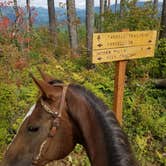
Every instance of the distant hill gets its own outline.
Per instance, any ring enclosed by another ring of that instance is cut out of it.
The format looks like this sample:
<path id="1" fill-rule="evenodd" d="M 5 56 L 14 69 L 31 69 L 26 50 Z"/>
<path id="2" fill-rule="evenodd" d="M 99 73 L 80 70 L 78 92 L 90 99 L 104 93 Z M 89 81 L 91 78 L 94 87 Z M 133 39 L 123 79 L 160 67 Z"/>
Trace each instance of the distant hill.
<path id="1" fill-rule="evenodd" d="M 38 15 L 35 20 L 35 25 L 38 26 L 47 26 L 48 24 L 48 10 L 45 8 L 40 7 L 36 7 L 35 10 L 38 14 Z M 2 10 L 3 15 L 5 15 L 10 18 L 10 19 L 14 21 L 15 19 L 14 11 L 12 7 L 1 7 L 1 12 Z M 62 21 L 66 20 L 67 16 L 66 13 L 66 9 L 62 8 L 55 8 L 58 20 L 58 21 Z M 85 23 L 85 11 L 86 13 L 85 9 L 76 9 L 77 16 L 83 24 L 84 21 Z M 160 15 L 161 14 L 162 4 L 163 3 L 159 2 L 159 7 L 158 5 L 159 11 Z M 141 7 L 144 5 L 144 2 L 138 2 L 137 5 Z M 114 13 L 115 6 L 116 5 L 111 5 L 111 9 Z M 99 13 L 99 7 L 95 7 L 95 12 L 98 13 Z M 119 11 L 119 5 L 118 3 L 117 8 Z"/>

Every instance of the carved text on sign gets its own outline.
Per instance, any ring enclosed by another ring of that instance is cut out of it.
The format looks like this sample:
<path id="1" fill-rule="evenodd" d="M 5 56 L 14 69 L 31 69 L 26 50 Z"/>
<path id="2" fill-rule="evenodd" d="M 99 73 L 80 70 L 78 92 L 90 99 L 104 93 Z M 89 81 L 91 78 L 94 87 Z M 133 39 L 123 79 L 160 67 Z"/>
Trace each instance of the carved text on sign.
<path id="1" fill-rule="evenodd" d="M 95 63 L 99 63 L 113 61 L 125 60 L 137 58 L 150 57 L 154 56 L 154 51 L 156 40 L 157 31 L 134 31 L 132 32 L 124 32 L 104 33 L 97 33 L 93 35 L 93 49 L 92 62 Z"/>

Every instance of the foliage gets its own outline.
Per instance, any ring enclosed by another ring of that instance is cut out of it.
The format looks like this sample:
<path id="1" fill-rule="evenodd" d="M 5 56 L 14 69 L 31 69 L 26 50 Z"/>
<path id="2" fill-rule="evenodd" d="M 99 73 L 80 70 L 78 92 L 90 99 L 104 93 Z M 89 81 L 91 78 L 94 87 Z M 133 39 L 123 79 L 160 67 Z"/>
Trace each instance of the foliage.
<path id="1" fill-rule="evenodd" d="M 79 59 L 71 59 L 65 56 L 59 57 L 57 61 L 53 53 L 49 48 L 43 51 L 43 48 L 37 50 L 34 48 L 28 55 L 27 66 L 20 68 L 12 64 L 17 62 L 17 58 L 22 56 L 21 52 L 16 52 L 13 57 L 11 56 L 5 56 L 8 54 L 9 46 L 4 45 L 2 50 L 5 60 L 1 57 L 1 78 L 3 78 L 0 88 L 0 109 L 1 107 L 0 115 L 1 119 L 0 124 L 1 132 L 0 137 L 2 138 L 0 142 L 2 153 L 9 142 L 10 142 L 20 123 L 22 118 L 26 113 L 28 108 L 33 104 L 36 99 L 38 92 L 28 75 L 28 71 L 32 71 L 39 78 L 39 73 L 37 72 L 36 65 L 40 67 L 56 77 L 56 79 L 62 79 L 66 82 L 72 82 L 81 84 L 89 89 L 109 105 L 110 109 L 112 107 L 113 93 L 114 64 L 100 64 L 87 70 L 86 66 L 88 59 L 82 57 Z M 155 163 L 164 163 L 165 161 L 164 157 L 165 151 L 166 125 L 166 113 L 165 115 L 166 103 L 165 101 L 166 91 L 156 90 L 150 82 L 146 79 L 144 80 L 143 70 L 148 71 L 151 69 L 151 64 L 153 61 L 146 60 L 146 66 L 144 62 L 139 68 L 143 68 L 141 74 L 136 72 L 133 67 L 129 67 L 127 73 L 128 73 L 127 80 L 127 86 L 125 90 L 124 105 L 124 128 L 133 144 L 134 151 L 136 151 L 136 155 L 143 165 L 147 165 L 148 162 Z M 73 153 L 65 159 L 65 162 L 77 165 L 80 159 L 86 166 L 88 162 L 87 157 L 80 157 L 85 153 L 78 145 Z M 10 52 L 14 51 L 15 47 L 10 47 Z M 6 60 L 10 67 L 6 69 Z M 35 43 L 39 41 L 34 41 L 34 45 L 38 47 Z"/>
<path id="2" fill-rule="evenodd" d="M 125 102 L 124 115 L 124 127 L 130 137 L 137 152 L 137 158 L 141 161 L 142 165 L 148 165 L 148 162 L 155 163 L 155 161 L 160 160 L 158 155 L 157 152 L 160 152 L 164 160 L 164 155 L 165 151 L 163 147 L 165 147 L 165 143 L 164 143 L 166 136 L 166 124 L 165 126 L 166 119 L 165 108 L 166 110 L 166 105 L 165 101 L 166 91 L 157 90 L 151 85 L 147 84 L 147 85 L 142 84 L 144 85 L 139 84 L 139 82 L 135 82 L 134 93 L 136 94 L 132 94 L 130 93 L 134 90 L 130 88 L 126 90 L 124 104 Z"/>
<path id="3" fill-rule="evenodd" d="M 10 28 L 6 30 L 7 36 L 2 35 L 4 34 L 0 30 L 0 79 L 2 80 L 0 83 L 0 153 L 2 154 L 11 141 L 23 118 L 27 111 L 36 99 L 38 95 L 38 91 L 29 76 L 29 71 L 33 72 L 38 77 L 40 77 L 36 67 L 38 66 L 45 70 L 50 74 L 54 75 L 56 79 L 64 80 L 66 82 L 71 82 L 80 84 L 89 89 L 104 101 L 111 109 L 113 104 L 114 78 L 114 63 L 106 64 L 91 65 L 90 61 L 85 52 L 85 27 L 80 25 L 79 30 L 80 49 L 82 47 L 81 57 L 76 59 L 69 57 L 70 53 L 67 30 L 58 30 L 58 47 L 55 48 L 50 39 L 47 28 L 40 28 L 32 29 L 28 37 L 30 37 L 28 49 L 21 50 L 19 42 L 17 38 L 11 40 L 10 35 Z M 166 39 L 163 39 L 158 42 L 158 46 L 155 58 L 147 58 L 139 60 L 133 60 L 129 62 L 127 68 L 125 93 L 124 98 L 124 123 L 123 127 L 132 143 L 137 158 L 140 162 L 142 166 L 146 166 L 152 164 L 158 166 L 166 165 L 165 157 L 166 153 L 166 94 L 166 90 L 156 90 L 151 80 L 155 78 L 166 78 Z M 158 28 L 158 22 L 156 14 L 149 2 L 142 7 L 136 7 L 132 1 L 125 4 L 126 11 L 123 18 L 118 15 L 108 11 L 104 14 L 103 31 L 117 31 L 126 28 L 133 30 L 155 29 Z M 77 145 L 74 152 L 69 155 L 63 162 L 67 165 L 90 165 L 84 150 L 80 145 Z M 96 30 L 98 27 L 98 20 L 96 20 Z M 99 19 L 101 16 L 95 16 Z"/>
<path id="4" fill-rule="evenodd" d="M 96 26 L 97 31 L 99 31 L 99 27 L 102 26 L 103 31 L 105 32 L 120 31 L 123 29 L 130 29 L 131 31 L 136 30 L 142 30 L 157 29 L 159 26 L 159 20 L 157 15 L 157 11 L 154 10 L 152 2 L 147 2 L 141 7 L 137 6 L 135 1 L 126 1 L 124 5 L 125 9 L 124 11 L 123 17 L 121 17 L 119 11 L 116 13 L 109 11 L 105 12 L 102 16 L 96 14 L 95 26 Z M 103 17 L 104 17 L 104 22 L 100 26 L 100 18 Z"/>
<path id="5" fill-rule="evenodd" d="M 158 43 L 158 48 L 156 52 L 156 56 L 155 61 L 157 62 L 155 66 L 152 67 L 152 71 L 154 76 L 157 78 L 166 78 L 166 62 L 165 64 L 166 60 L 166 55 L 165 57 L 166 53 L 166 39 L 165 38 L 161 39 Z M 158 70 L 159 69 L 161 70 Z"/>

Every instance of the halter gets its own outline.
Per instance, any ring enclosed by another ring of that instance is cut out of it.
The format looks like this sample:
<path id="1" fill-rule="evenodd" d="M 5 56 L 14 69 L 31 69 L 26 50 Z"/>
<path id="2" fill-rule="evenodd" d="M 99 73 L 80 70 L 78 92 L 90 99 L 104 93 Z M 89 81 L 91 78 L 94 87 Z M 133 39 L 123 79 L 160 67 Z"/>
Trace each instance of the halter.
<path id="1" fill-rule="evenodd" d="M 52 139 L 56 133 L 57 129 L 60 125 L 60 121 L 63 109 L 64 109 L 65 104 L 65 100 L 66 94 L 68 87 L 68 85 L 60 84 L 55 84 L 55 86 L 62 86 L 63 88 L 61 100 L 60 105 L 59 111 L 58 112 L 56 108 L 51 109 L 43 100 L 42 98 L 41 100 L 41 104 L 45 111 L 53 116 L 52 126 L 49 133 L 47 138 L 44 140 L 40 146 L 39 151 L 37 155 L 33 160 L 33 165 L 39 165 L 39 163 L 42 158 L 45 154 L 49 147 L 50 143 Z"/>

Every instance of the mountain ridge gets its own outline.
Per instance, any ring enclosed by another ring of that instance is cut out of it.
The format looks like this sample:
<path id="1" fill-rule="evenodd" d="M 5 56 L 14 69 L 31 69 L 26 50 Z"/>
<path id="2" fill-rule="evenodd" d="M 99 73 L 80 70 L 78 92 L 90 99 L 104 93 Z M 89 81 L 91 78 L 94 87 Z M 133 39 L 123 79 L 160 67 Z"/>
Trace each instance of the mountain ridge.
<path id="1" fill-rule="evenodd" d="M 48 20 L 48 9 L 43 7 L 33 7 L 31 8 L 35 8 L 35 12 L 38 14 L 35 19 L 35 26 L 47 26 L 49 21 Z M 56 15 L 57 13 L 58 22 L 62 22 L 66 20 L 67 17 L 66 10 L 65 8 L 55 7 Z M 13 7 L 8 7 L 2 8 L 1 6 L 1 11 L 3 14 L 4 15 L 8 17 L 12 20 L 14 21 L 15 20 L 15 16 Z M 85 20 L 86 10 L 84 9 L 77 8 L 76 11 L 77 17 L 80 21 L 81 23 L 85 22 Z M 159 14 L 161 14 L 162 4 L 162 2 L 159 2 L 158 6 Z M 145 2 L 141 1 L 142 2 L 137 2 L 137 6 L 141 7 L 144 6 Z M 94 9 L 95 13 L 99 13 L 100 8 L 99 7 L 95 7 Z M 110 10 L 111 9 L 113 13 L 114 12 L 115 6 L 114 4 L 110 6 Z M 120 6 L 118 3 L 117 8 L 118 11 L 120 7 Z M 24 9 L 25 11 L 25 8 Z"/>

